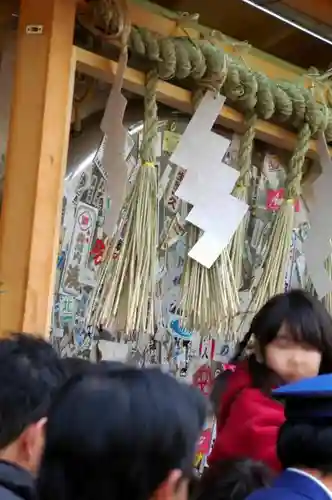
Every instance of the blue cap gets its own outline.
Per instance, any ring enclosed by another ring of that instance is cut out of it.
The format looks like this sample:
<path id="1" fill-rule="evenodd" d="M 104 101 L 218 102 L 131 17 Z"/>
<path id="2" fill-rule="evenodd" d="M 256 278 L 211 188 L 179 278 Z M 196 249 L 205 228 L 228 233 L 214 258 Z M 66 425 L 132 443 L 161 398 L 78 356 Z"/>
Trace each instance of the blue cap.
<path id="1" fill-rule="evenodd" d="M 312 420 L 326 418 L 332 418 L 332 374 L 327 374 L 308 379 L 303 379 L 297 382 L 280 387 L 272 392 L 274 398 L 285 401 L 285 415 L 287 420 Z"/>

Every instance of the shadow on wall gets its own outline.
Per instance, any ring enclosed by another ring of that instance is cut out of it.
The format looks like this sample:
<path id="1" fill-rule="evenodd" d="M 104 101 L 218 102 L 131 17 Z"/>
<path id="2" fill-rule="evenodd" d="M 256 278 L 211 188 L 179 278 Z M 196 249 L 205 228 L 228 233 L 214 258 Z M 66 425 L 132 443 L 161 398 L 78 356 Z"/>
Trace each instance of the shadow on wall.
<path id="1" fill-rule="evenodd" d="M 4 170 L 5 160 L 5 156 L 6 155 L 2 154 L 0 160 L 0 209 L 1 211 L 2 197 L 3 188 L 4 176 Z"/>
<path id="2" fill-rule="evenodd" d="M 13 83 L 15 56 L 16 42 L 16 32 L 9 32 L 5 40 L 3 51 L 0 58 L 0 159 L 0 185 L 3 178 L 4 170 L 4 161 L 7 143 L 10 113 L 11 96 Z"/>

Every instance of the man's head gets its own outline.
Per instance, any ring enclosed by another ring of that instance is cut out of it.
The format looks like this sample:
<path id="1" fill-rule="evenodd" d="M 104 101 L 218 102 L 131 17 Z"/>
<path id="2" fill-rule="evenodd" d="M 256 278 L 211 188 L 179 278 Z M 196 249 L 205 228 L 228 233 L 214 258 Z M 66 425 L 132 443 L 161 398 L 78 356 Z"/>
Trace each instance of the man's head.
<path id="1" fill-rule="evenodd" d="M 50 344 L 41 339 L 28 335 L 16 334 L 8 338 L 0 340 L 0 459 L 15 463 L 33 473 L 37 472 L 44 442 L 44 429 L 47 413 L 54 393 L 64 381 L 64 372 L 57 355 Z"/>
<path id="2" fill-rule="evenodd" d="M 293 384 L 282 387 L 274 392 L 275 396 L 285 402 L 285 412 L 286 420 L 279 432 L 277 447 L 278 456 L 283 468 L 297 468 L 306 470 L 321 478 L 329 476 L 332 478 L 332 375 L 322 375 L 311 379 L 305 379 Z"/>
<path id="3" fill-rule="evenodd" d="M 202 396 L 193 389 L 156 369 L 138 369 L 122 366 L 105 365 L 101 369 L 74 377 L 63 387 L 50 410 L 46 435 L 46 444 L 40 472 L 39 493 L 44 500 L 56 500 L 70 496 L 71 500 L 88 500 L 95 498 L 102 500 L 120 500 L 124 499 L 139 500 L 185 500 L 192 468 L 195 446 L 205 418 L 205 403 Z"/>

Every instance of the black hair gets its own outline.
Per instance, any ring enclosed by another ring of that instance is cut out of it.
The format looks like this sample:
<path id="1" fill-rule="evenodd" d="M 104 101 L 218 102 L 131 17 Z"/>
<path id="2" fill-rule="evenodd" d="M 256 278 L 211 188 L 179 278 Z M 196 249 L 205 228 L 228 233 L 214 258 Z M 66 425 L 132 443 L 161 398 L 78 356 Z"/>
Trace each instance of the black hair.
<path id="1" fill-rule="evenodd" d="M 81 358 L 73 357 L 67 357 L 69 358 L 65 358 L 61 359 L 61 361 L 67 377 L 69 378 L 76 375 L 90 371 L 93 366 L 92 362 L 90 360 Z"/>
<path id="2" fill-rule="evenodd" d="M 116 361 L 101 361 L 97 363 L 91 361 L 87 359 L 80 358 L 74 357 L 70 357 L 66 358 L 62 358 L 61 362 L 67 378 L 69 379 L 72 377 L 86 373 L 95 373 L 96 371 L 103 370 L 109 371 L 112 370 L 118 370 L 127 366 L 124 363 Z"/>
<path id="3" fill-rule="evenodd" d="M 317 349 L 322 355 L 320 373 L 332 373 L 332 319 L 324 306 L 317 298 L 302 290 L 296 289 L 276 295 L 265 304 L 254 317 L 249 330 L 242 341 L 232 362 L 238 361 L 253 337 L 264 359 L 265 347 L 275 339 L 281 327 L 286 324 L 295 341 L 303 342 Z M 249 369 L 254 386 L 270 392 L 271 387 L 284 383 L 263 363 L 257 362 L 256 357 L 252 354 L 249 358 Z"/>
<path id="4" fill-rule="evenodd" d="M 227 370 L 218 374 L 218 375 L 214 380 L 212 388 L 210 395 L 210 401 L 213 412 L 216 415 L 218 415 L 220 410 L 220 403 L 222 395 L 226 389 L 228 384 L 230 375 L 233 373 L 231 370 Z"/>
<path id="5" fill-rule="evenodd" d="M 254 491 L 260 488 L 269 486 L 273 477 L 272 471 L 262 463 L 253 461 L 249 459 L 238 459 L 236 460 L 222 460 L 215 463 L 210 467 L 204 471 L 201 480 L 197 486 L 197 494 L 192 497 L 193 500 L 244 500 Z"/>
<path id="6" fill-rule="evenodd" d="M 39 495 L 41 500 L 107 500 L 131 499 L 136 500 L 147 500 L 162 483 L 173 469 L 182 469 L 184 476 L 191 476 L 195 447 L 206 413 L 204 397 L 196 390 L 157 369 L 140 369 L 122 366 L 118 371 L 113 365 L 104 365 L 104 369 L 91 373 L 80 374 L 68 381 L 58 395 L 49 413 L 45 448 L 41 466 L 38 485 Z"/>
<path id="7" fill-rule="evenodd" d="M 277 454 L 283 468 L 295 467 L 315 469 L 319 471 L 323 474 L 332 474 L 332 427 L 331 418 L 324 418 L 319 420 L 297 420 L 287 419 L 285 423 L 280 427 L 277 443 Z"/>
<path id="8" fill-rule="evenodd" d="M 33 336 L 17 333 L 0 341 L 0 450 L 16 440 L 25 428 L 46 416 L 53 396 L 65 379 L 65 374 L 60 360 L 50 344 L 40 338 Z"/>

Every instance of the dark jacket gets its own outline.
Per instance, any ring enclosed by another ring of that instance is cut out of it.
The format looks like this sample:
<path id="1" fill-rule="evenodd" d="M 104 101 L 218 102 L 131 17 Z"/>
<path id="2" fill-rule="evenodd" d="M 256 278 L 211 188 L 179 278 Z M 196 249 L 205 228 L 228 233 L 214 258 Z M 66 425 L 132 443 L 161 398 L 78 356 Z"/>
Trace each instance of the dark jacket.
<path id="1" fill-rule="evenodd" d="M 35 489 L 34 480 L 30 473 L 23 469 L 13 464 L 4 461 L 0 461 L 0 500 L 35 500 Z"/>

